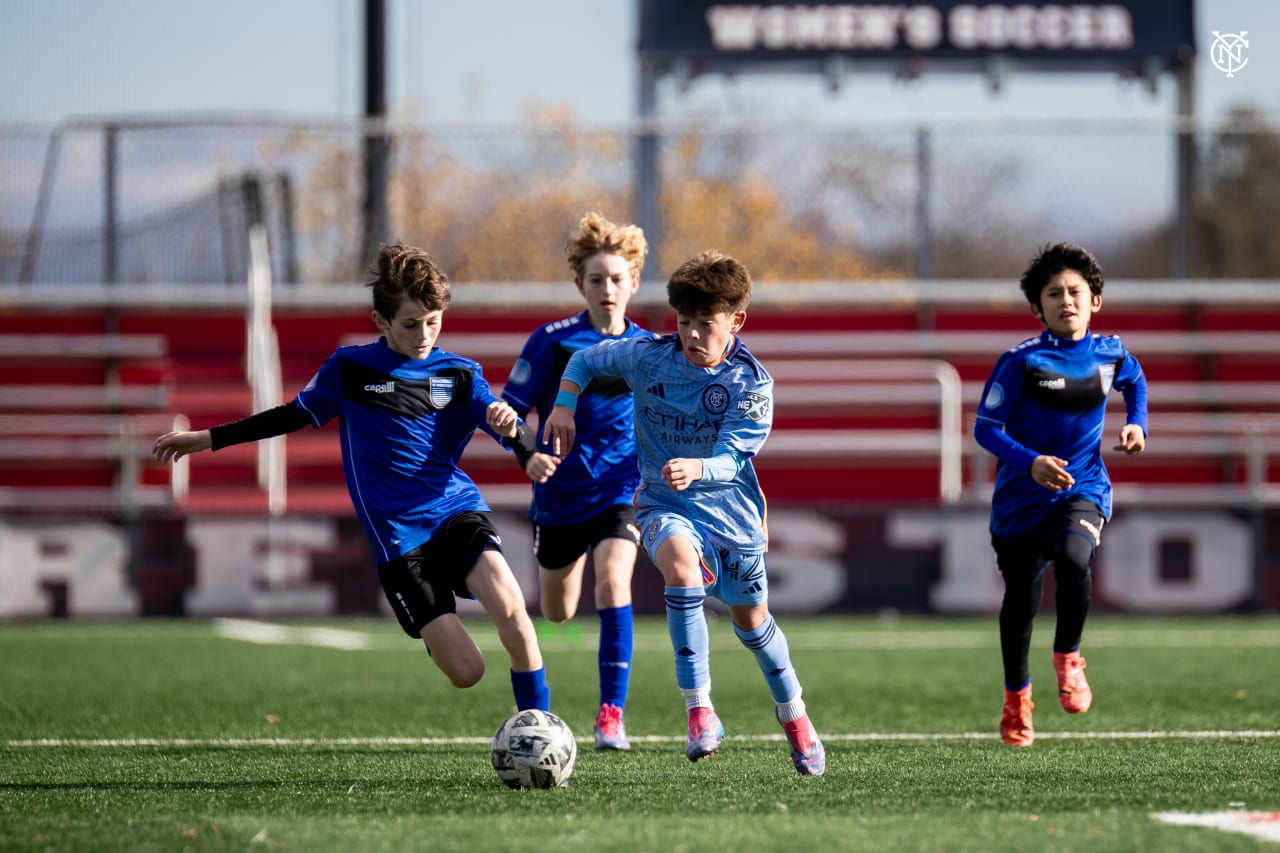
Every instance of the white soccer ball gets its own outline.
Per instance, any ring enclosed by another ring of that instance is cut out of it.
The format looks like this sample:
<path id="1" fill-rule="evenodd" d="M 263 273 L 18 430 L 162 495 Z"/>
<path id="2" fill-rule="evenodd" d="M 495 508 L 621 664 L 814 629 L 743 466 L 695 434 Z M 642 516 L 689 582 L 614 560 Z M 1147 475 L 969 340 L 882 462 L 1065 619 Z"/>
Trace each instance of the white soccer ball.
<path id="1" fill-rule="evenodd" d="M 561 786 L 570 778 L 576 758 L 577 749 L 575 737 L 565 722 L 552 713 L 534 709 L 517 712 L 502 723 L 493 736 L 491 748 L 491 762 L 498 776 L 508 787 L 545 789 Z"/>

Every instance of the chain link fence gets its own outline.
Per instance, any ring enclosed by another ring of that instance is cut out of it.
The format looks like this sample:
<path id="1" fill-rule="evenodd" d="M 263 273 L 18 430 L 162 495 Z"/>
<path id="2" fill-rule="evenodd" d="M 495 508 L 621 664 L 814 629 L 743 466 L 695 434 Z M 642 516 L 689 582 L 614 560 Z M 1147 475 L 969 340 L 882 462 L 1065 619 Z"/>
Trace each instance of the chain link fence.
<path id="1" fill-rule="evenodd" d="M 507 126 L 184 120 L 79 122 L 52 127 L 0 125 L 0 283 L 237 282 L 246 278 L 248 224 L 261 221 L 268 229 L 273 276 L 277 282 L 349 282 L 366 276 L 366 134 L 387 141 L 386 182 L 378 194 L 387 238 L 427 247 L 455 281 L 500 282 L 562 281 L 568 273 L 560 248 L 583 211 L 596 208 L 618 221 L 637 221 L 638 181 L 657 184 L 657 222 L 647 223 L 655 245 L 645 276 L 658 280 L 695 251 L 713 247 L 744 259 L 759 282 L 842 281 L 877 278 L 1010 278 L 1039 244 L 1068 239 L 1094 248 L 1114 277 L 1169 277 L 1179 194 L 1175 151 L 1179 132 L 1191 133 L 1196 153 L 1193 176 L 1193 276 L 1280 278 L 1280 252 L 1257 230 L 1280 215 L 1280 142 L 1269 123 L 1243 115 L 1234 125 L 1182 128 L 1173 123 L 1060 122 L 879 124 L 668 123 L 601 128 L 554 120 Z M 645 132 L 659 140 L 656 175 L 639 174 L 634 151 Z"/>

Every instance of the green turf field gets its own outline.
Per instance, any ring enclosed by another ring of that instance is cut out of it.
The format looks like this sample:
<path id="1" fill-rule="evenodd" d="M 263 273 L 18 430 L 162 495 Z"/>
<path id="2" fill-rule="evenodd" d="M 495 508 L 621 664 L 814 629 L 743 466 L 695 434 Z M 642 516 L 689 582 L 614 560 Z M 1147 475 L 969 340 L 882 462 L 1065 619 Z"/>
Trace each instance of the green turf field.
<path id="1" fill-rule="evenodd" d="M 959 851 L 1280 851 L 1280 843 L 1213 829 L 1165 824 L 1154 813 L 1280 812 L 1280 619 L 1248 617 L 1190 619 L 1093 618 L 1083 648 L 1096 701 L 1087 715 L 1068 716 L 1057 706 L 1048 646 L 1053 614 L 1041 615 L 1033 650 L 1038 742 L 1028 751 L 1003 747 L 996 734 L 1001 691 L 995 618 L 895 620 L 781 617 L 813 719 L 828 747 L 828 774 L 820 779 L 800 778 L 791 767 L 762 677 L 724 619 L 713 617 L 713 696 L 729 734 L 719 754 L 694 765 L 683 756 L 684 715 L 662 621 L 640 621 L 627 720 L 633 752 L 598 754 L 588 744 L 597 700 L 594 616 L 543 636 L 554 709 L 579 735 L 580 753 L 569 790 L 508 791 L 488 764 L 488 737 L 512 708 L 506 662 L 487 623 L 473 624 L 491 669 L 476 689 L 454 690 L 390 618 L 331 622 L 147 621 L 0 625 L 0 851 L 350 850 Z"/>

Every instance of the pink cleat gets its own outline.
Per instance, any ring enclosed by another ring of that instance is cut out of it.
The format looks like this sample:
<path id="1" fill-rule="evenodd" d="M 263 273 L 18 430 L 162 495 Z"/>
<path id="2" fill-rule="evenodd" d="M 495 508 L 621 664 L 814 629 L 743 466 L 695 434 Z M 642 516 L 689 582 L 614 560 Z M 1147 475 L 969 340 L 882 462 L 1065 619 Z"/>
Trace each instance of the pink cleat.
<path id="1" fill-rule="evenodd" d="M 695 762 L 703 758 L 716 753 L 725 733 L 723 725 L 712 708 L 697 707 L 688 710 L 688 725 L 689 731 L 686 749 L 686 754 L 690 761 Z"/>

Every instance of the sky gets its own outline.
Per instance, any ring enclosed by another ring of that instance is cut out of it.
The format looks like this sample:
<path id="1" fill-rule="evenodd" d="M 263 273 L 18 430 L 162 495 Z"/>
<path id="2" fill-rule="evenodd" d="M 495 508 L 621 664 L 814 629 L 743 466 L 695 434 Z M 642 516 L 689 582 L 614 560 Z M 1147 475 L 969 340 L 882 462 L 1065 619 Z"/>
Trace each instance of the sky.
<path id="1" fill-rule="evenodd" d="M 243 115 L 321 121 L 358 117 L 363 109 L 363 0 L 0 0 L 0 126 L 41 129 L 70 118 Z M 635 0 L 387 0 L 388 113 L 412 122 L 514 125 L 545 109 L 566 112 L 581 124 L 622 125 L 638 113 Z M 1011 74 L 997 94 L 980 75 L 934 73 L 906 82 L 881 73 L 849 75 L 834 94 L 825 80 L 795 74 L 697 78 L 684 88 L 668 80 L 659 88 L 657 113 L 663 117 L 750 117 L 783 122 L 828 121 L 896 132 L 919 123 L 1042 121 L 1164 122 L 1176 115 L 1176 86 L 1167 74 L 1151 87 L 1111 75 Z M 939 153 L 953 163 L 968 163 L 972 155 L 1021 158 L 1041 165 L 1021 187 L 1038 199 L 1060 198 L 1074 209 L 1087 209 L 1092 235 L 1150 226 L 1168 218 L 1174 201 L 1172 147 L 1151 129 L 1143 145 L 1088 131 L 1066 138 L 1053 128 L 1035 138 L 982 130 L 970 152 L 962 142 Z M 1273 0 L 1196 0 L 1197 67 L 1195 97 L 1197 116 L 1209 127 L 1238 105 L 1252 106 L 1280 121 L 1280 3 Z M 1248 66 L 1229 78 L 1208 61 L 1213 32 L 1249 34 Z M 29 220 L 39 160 L 32 159 L 11 220 Z M 1050 159 L 1031 146 L 1070 146 L 1067 162 L 1089 163 L 1087 170 L 1041 167 Z M 74 215 L 99 216 L 96 203 Z M 97 155 L 83 163 L 97 169 Z"/>
<path id="2" fill-rule="evenodd" d="M 0 0 L 0 121 L 47 123 L 78 116 L 246 112 L 294 118 L 352 117 L 362 111 L 362 0 L 38 0 Z M 440 122 L 516 123 L 538 108 L 568 108 L 581 123 L 626 122 L 636 111 L 635 6 L 631 0 L 388 0 L 389 111 L 394 115 Z M 680 92 L 671 84 L 659 91 L 659 112 L 664 115 L 740 113 L 783 119 L 938 120 L 1082 115 L 1098 118 L 1165 118 L 1174 112 L 1174 86 L 1166 78 L 1154 96 L 1142 85 L 1111 77 L 1013 76 L 998 95 L 978 76 L 936 74 L 910 84 L 871 74 L 849 78 L 834 96 L 822 81 L 800 76 L 747 75 L 732 83 L 708 76 Z M 1280 115 L 1280 4 L 1267 0 L 1196 0 L 1196 26 L 1201 52 L 1196 90 L 1197 114 L 1210 121 L 1243 102 Z M 1215 32 L 1250 34 L 1249 65 L 1230 79 L 1207 62 L 1207 49 Z"/>

